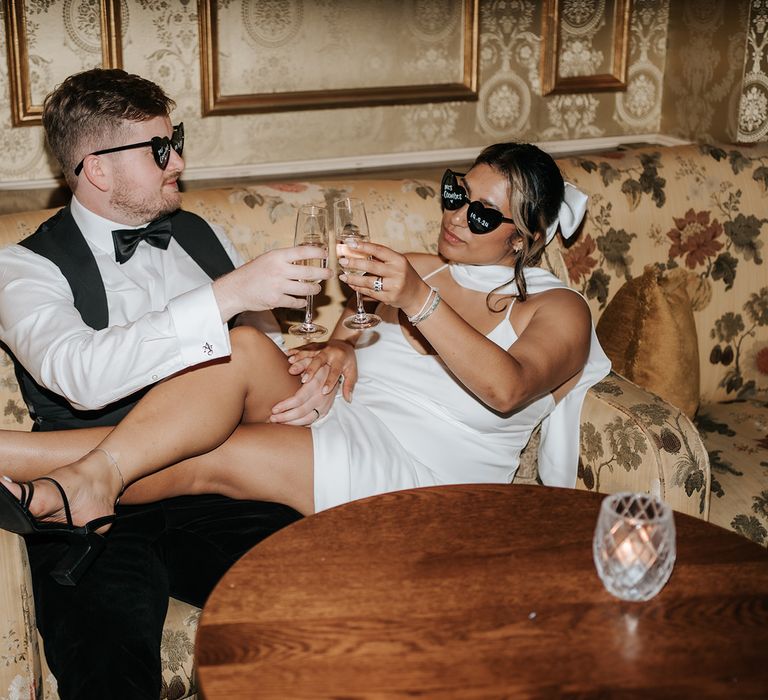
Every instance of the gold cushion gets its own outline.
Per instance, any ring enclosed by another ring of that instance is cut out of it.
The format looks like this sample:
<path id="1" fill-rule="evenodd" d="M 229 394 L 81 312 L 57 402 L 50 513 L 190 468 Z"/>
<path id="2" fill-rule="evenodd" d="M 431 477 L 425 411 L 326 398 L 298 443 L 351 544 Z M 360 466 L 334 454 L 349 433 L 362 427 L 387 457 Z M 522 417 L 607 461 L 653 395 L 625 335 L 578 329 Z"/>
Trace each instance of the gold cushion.
<path id="1" fill-rule="evenodd" d="M 680 409 L 689 417 L 693 417 L 699 404 L 699 358 L 696 331 L 692 307 L 687 290 L 690 275 L 680 268 L 668 271 L 650 264 L 641 276 L 625 282 L 604 310 L 596 329 L 598 337 L 616 372 L 642 387 L 656 394 Z"/>

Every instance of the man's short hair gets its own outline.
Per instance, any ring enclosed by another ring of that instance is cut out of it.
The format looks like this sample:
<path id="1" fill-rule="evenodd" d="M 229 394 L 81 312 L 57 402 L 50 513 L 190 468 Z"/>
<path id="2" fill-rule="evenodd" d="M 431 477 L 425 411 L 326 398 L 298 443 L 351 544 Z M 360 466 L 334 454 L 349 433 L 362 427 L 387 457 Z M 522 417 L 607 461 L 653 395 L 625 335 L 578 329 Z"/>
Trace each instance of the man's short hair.
<path id="1" fill-rule="evenodd" d="M 74 189 L 77 179 L 73 172 L 77 163 L 89 153 L 117 145 L 127 122 L 138 122 L 168 115 L 176 104 L 156 83 L 119 69 L 104 69 L 98 68 L 78 73 L 68 77 L 45 98 L 42 119 L 48 143 L 59 164 L 70 187 Z"/>

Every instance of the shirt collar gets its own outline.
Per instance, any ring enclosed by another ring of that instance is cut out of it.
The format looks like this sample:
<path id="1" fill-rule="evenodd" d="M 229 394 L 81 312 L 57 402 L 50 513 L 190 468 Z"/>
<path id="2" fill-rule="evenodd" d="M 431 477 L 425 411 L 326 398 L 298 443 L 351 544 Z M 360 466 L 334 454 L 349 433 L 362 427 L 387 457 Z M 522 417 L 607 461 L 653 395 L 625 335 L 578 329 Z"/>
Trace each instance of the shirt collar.
<path id="1" fill-rule="evenodd" d="M 75 222 L 88 242 L 110 255 L 114 255 L 114 245 L 112 235 L 112 231 L 116 229 L 127 229 L 140 228 L 146 225 L 130 226 L 109 220 L 93 212 L 87 208 L 73 195 L 70 205 L 70 211 Z"/>

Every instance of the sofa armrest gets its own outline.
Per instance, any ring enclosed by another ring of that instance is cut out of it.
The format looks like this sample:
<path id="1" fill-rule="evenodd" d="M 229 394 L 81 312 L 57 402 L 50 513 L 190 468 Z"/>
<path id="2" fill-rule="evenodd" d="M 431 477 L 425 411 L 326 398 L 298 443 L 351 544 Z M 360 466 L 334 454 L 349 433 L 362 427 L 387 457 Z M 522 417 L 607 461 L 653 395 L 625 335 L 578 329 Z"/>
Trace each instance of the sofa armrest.
<path id="1" fill-rule="evenodd" d="M 710 467 L 708 454 L 700 436 L 693 424 L 680 410 L 612 371 L 607 378 L 593 387 L 586 395 L 581 418 L 580 459 L 577 488 L 607 493 L 622 491 L 645 491 L 659 496 L 675 510 L 707 520 L 710 497 Z"/>
<path id="2" fill-rule="evenodd" d="M 32 582 L 25 544 L 21 537 L 0 529 L 0 697 L 42 697 L 42 662 L 36 626 Z"/>

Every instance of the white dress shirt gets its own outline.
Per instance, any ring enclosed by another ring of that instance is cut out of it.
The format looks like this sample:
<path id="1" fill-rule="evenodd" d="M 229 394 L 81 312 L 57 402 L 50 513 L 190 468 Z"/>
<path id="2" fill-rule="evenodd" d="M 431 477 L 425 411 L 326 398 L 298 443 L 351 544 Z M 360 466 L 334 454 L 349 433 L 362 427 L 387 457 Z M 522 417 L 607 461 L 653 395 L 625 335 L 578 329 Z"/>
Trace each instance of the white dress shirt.
<path id="1" fill-rule="evenodd" d="M 109 314 L 109 327 L 98 331 L 85 324 L 74 305 L 72 290 L 55 263 L 17 244 L 0 249 L 0 338 L 39 384 L 65 397 L 76 408 L 87 410 L 98 409 L 188 367 L 231 354 L 229 335 L 215 300 L 210 279 L 173 238 L 166 252 L 142 241 L 129 261 L 121 265 L 116 262 L 111 230 L 127 227 L 94 214 L 72 197 L 71 212 L 95 258 L 104 283 Z M 249 322 L 267 333 L 279 344 L 283 344 L 274 316 L 269 311 L 249 314 Z M 214 225 L 213 229 L 236 267 L 244 262 L 221 228 Z"/>

